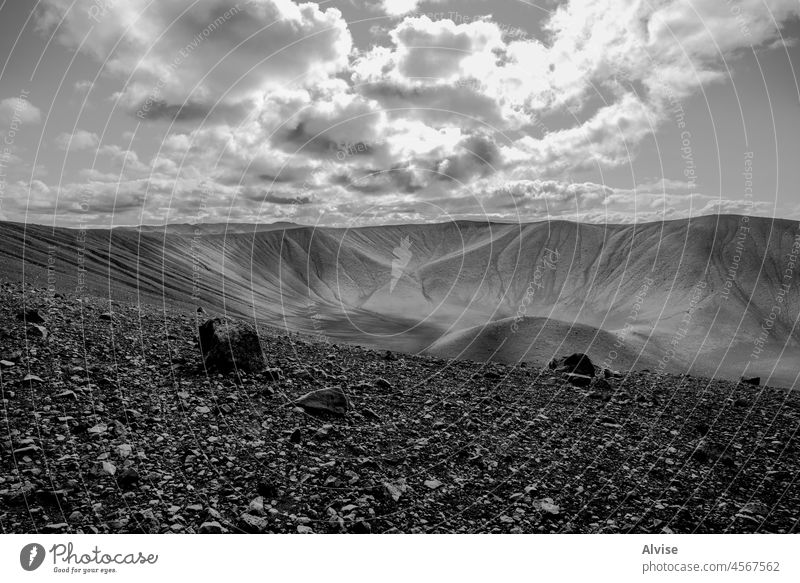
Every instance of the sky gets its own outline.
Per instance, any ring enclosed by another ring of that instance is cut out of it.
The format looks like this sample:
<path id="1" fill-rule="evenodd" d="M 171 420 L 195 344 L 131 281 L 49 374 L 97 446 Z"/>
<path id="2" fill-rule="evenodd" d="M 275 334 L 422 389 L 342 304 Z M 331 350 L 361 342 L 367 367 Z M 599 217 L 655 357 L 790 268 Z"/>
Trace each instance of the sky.
<path id="1" fill-rule="evenodd" d="M 796 0 L 542 0 L 336 0 L 304 3 L 285 0 L 0 0 L 0 219 L 75 227 L 204 222 L 296 223 L 345 227 L 463 219 L 525 222 L 559 218 L 600 223 L 659 221 L 721 212 L 800 219 L 800 81 L 800 2 Z"/>

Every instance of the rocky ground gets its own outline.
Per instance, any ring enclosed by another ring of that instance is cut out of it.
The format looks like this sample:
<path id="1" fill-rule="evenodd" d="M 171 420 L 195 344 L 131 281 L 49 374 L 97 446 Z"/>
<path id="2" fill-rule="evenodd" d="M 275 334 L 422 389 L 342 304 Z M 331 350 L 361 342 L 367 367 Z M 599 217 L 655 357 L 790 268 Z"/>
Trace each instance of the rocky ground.
<path id="1" fill-rule="evenodd" d="M 0 287 L 0 388 L 3 392 L 0 431 L 0 530 L 5 533 L 192 532 L 447 533 L 797 532 L 800 516 L 799 447 L 800 396 L 795 392 L 706 379 L 634 373 L 586 384 L 556 371 L 386 354 L 351 346 L 337 346 L 261 329 L 267 370 L 253 373 L 207 372 L 198 343 L 197 326 L 209 316 L 63 295 L 7 283 Z M 326 387 L 343 390 L 349 400 L 346 415 L 317 414 L 294 403 L 303 394 Z"/>

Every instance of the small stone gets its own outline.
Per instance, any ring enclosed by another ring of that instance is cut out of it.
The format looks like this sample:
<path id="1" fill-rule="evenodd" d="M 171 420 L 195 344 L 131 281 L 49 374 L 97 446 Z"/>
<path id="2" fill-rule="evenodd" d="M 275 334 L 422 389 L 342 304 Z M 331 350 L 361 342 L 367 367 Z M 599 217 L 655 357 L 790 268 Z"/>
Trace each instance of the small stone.
<path id="1" fill-rule="evenodd" d="M 382 378 L 378 378 L 374 383 L 374 387 L 381 389 L 388 389 L 392 387 L 391 383 L 388 381 Z"/>
<path id="2" fill-rule="evenodd" d="M 304 525 L 298 525 L 297 528 L 297 532 L 300 534 L 313 534 L 314 532 L 312 528 L 308 526 Z"/>
<path id="3" fill-rule="evenodd" d="M 248 508 L 248 512 L 258 515 L 263 515 L 264 513 L 265 506 L 263 497 L 259 496 L 252 500 L 249 504 Z"/>
<path id="4" fill-rule="evenodd" d="M 444 485 L 443 484 L 442 482 L 436 479 L 425 480 L 424 484 L 428 489 L 434 490 L 439 488 Z"/>
<path id="5" fill-rule="evenodd" d="M 551 498 L 545 498 L 539 501 L 539 506 L 544 513 L 554 515 L 558 515 L 560 512 L 560 507 L 554 503 Z"/>
<path id="6" fill-rule="evenodd" d="M 348 399 L 342 390 L 337 388 L 329 387 L 307 393 L 293 403 L 304 410 L 319 413 L 327 413 L 339 416 L 344 416 L 349 408 Z"/>
<path id="7" fill-rule="evenodd" d="M 239 527 L 245 532 L 253 534 L 263 533 L 267 531 L 269 524 L 268 520 L 266 518 L 252 515 L 253 514 L 244 513 L 239 518 Z"/>
<path id="8" fill-rule="evenodd" d="M 118 484 L 122 487 L 131 487 L 139 481 L 140 477 L 138 472 L 133 468 L 128 468 L 119 473 L 117 480 Z"/>
<path id="9" fill-rule="evenodd" d="M 268 482 L 262 480 L 258 484 L 256 489 L 258 494 L 264 498 L 270 500 L 278 498 L 280 494 L 278 488 L 274 485 Z"/>
<path id="10" fill-rule="evenodd" d="M 111 475 L 113 476 L 116 472 L 116 467 L 113 463 L 105 461 L 102 464 L 103 470 L 106 474 Z"/>
<path id="11" fill-rule="evenodd" d="M 29 331 L 31 336 L 40 338 L 45 339 L 49 336 L 46 328 L 37 324 L 33 324 L 35 325 L 30 326 Z"/>
<path id="12" fill-rule="evenodd" d="M 209 521 L 202 523 L 198 531 L 202 534 L 220 534 L 224 531 L 220 523 L 216 521 Z"/>
<path id="13" fill-rule="evenodd" d="M 401 479 L 393 483 L 391 482 L 384 482 L 383 485 L 385 492 L 391 497 L 393 501 L 397 502 L 401 497 L 408 489 L 405 479 Z"/>
<path id="14" fill-rule="evenodd" d="M 32 374 L 28 374 L 23 378 L 23 382 L 44 382 L 39 376 Z"/>

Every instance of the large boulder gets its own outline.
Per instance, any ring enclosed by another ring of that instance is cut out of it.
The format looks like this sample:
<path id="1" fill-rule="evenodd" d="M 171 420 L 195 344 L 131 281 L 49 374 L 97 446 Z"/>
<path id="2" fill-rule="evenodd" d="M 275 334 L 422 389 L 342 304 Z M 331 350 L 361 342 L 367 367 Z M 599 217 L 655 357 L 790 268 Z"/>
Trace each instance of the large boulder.
<path id="1" fill-rule="evenodd" d="M 341 389 L 329 387 L 310 392 L 297 399 L 293 404 L 302 408 L 308 412 L 315 413 L 326 413 L 340 416 L 344 416 L 347 412 L 349 405 L 348 400 L 345 394 Z"/>
<path id="2" fill-rule="evenodd" d="M 266 367 L 257 331 L 252 325 L 239 321 L 216 318 L 206 321 L 199 328 L 199 338 L 201 350 L 205 360 L 206 367 L 210 370 L 225 372 L 240 370 L 250 372 L 259 371 Z"/>
<path id="3" fill-rule="evenodd" d="M 591 377 L 595 377 L 595 368 L 589 357 L 585 354 L 580 353 L 576 353 L 565 357 L 551 360 L 547 367 L 558 372 L 581 375 Z"/>

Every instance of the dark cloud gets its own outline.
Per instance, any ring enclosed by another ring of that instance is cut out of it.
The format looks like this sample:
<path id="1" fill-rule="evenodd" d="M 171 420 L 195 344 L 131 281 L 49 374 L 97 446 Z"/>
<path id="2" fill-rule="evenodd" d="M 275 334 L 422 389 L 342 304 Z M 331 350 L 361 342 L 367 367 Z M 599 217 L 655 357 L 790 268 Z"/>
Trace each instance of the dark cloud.
<path id="1" fill-rule="evenodd" d="M 486 135 L 476 134 L 465 139 L 458 147 L 456 153 L 439 162 L 435 168 L 441 179 L 452 180 L 463 182 L 473 178 L 486 176 L 497 171 L 501 165 L 502 159 L 499 148 L 492 138 Z"/>

